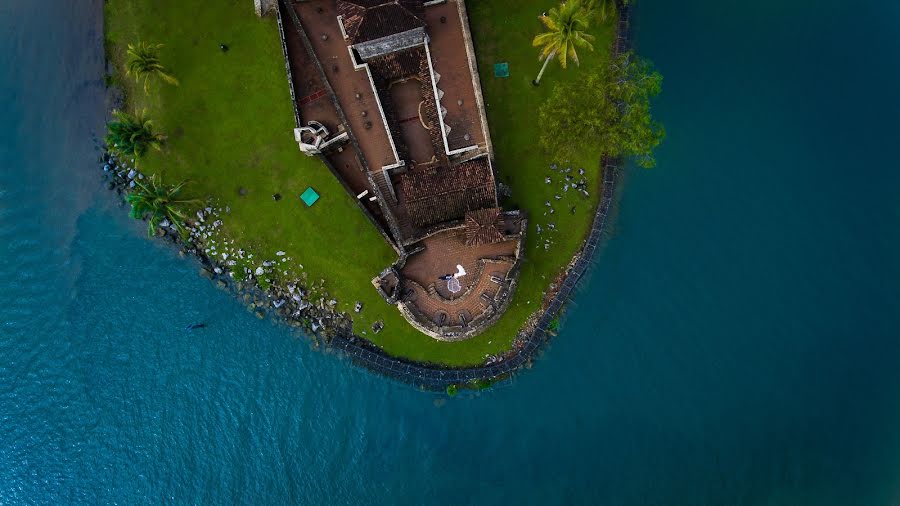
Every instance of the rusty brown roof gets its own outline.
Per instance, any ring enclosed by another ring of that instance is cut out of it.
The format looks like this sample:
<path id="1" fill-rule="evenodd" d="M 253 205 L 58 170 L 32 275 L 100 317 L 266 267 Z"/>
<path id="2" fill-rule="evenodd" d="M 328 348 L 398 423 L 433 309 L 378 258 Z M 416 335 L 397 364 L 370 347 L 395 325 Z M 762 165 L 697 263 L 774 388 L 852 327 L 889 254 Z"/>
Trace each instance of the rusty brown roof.
<path id="1" fill-rule="evenodd" d="M 412 48 L 386 54 L 371 58 L 367 61 L 373 74 L 382 79 L 388 82 L 411 77 L 426 77 L 430 83 L 430 77 L 425 50 L 423 46 L 417 46 Z"/>
<path id="2" fill-rule="evenodd" d="M 422 227 L 444 222 L 462 219 L 467 212 L 485 208 L 496 207 L 496 196 L 493 178 L 490 167 L 486 159 L 482 158 L 465 162 L 453 167 L 434 167 L 401 174 L 400 183 L 409 215 L 416 225 Z"/>
<path id="3" fill-rule="evenodd" d="M 369 41 L 425 26 L 423 0 L 338 0 L 337 5 L 338 15 L 342 16 L 344 28 L 352 44 Z"/>
<path id="4" fill-rule="evenodd" d="M 465 215 L 465 236 L 467 245 L 478 245 L 491 244 L 502 241 L 506 238 L 501 230 L 503 227 L 503 216 L 499 208 L 486 208 L 468 212 Z"/>

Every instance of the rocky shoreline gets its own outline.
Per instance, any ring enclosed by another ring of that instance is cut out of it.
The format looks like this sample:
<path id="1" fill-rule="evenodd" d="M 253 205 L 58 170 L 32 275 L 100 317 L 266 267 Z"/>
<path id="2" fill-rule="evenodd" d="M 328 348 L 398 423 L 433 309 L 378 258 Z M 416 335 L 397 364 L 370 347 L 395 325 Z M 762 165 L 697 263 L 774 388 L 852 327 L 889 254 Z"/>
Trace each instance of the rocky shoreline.
<path id="1" fill-rule="evenodd" d="M 339 350 L 354 363 L 378 373 L 424 389 L 437 391 L 464 388 L 483 388 L 524 368 L 530 368 L 534 357 L 557 330 L 559 315 L 571 296 L 576 285 L 592 262 L 600 242 L 615 193 L 621 161 L 604 159 L 600 163 L 603 173 L 601 196 L 590 232 L 566 270 L 550 286 L 541 310 L 531 316 L 520 331 L 511 348 L 501 356 L 489 356 L 483 365 L 466 368 L 450 368 L 438 364 L 422 363 L 390 356 L 363 336 L 353 334 L 351 315 L 335 310 L 337 303 L 324 289 L 324 280 L 311 280 L 301 266 L 279 250 L 274 258 L 263 259 L 217 235 L 230 209 L 209 201 L 186 225 L 190 235 L 182 238 L 171 224 L 163 221 L 156 234 L 179 249 L 179 257 L 194 256 L 201 262 L 200 275 L 213 281 L 218 288 L 232 292 L 260 319 L 271 316 L 311 338 L 315 347 Z M 135 166 L 134 160 L 120 159 L 106 151 L 99 161 L 109 189 L 123 197 L 144 176 Z M 618 1 L 617 36 L 612 49 L 613 56 L 629 49 L 631 7 Z M 292 281 L 276 283 L 269 277 L 277 270 L 281 273 L 277 277 Z M 382 331 L 384 325 L 377 321 L 371 330 L 375 333 Z M 358 302 L 354 308 L 358 312 L 363 309 Z"/>
<path id="2" fill-rule="evenodd" d="M 213 281 L 218 288 L 232 292 L 246 305 L 247 309 L 261 319 L 271 315 L 311 337 L 317 345 L 327 343 L 335 334 L 351 332 L 353 322 L 348 314 L 333 309 L 337 303 L 324 289 L 324 280 L 311 280 L 300 264 L 292 263 L 292 259 L 279 250 L 273 259 L 254 258 L 253 253 L 218 237 L 218 232 L 231 209 L 207 203 L 186 225 L 189 235 L 183 238 L 169 221 L 162 222 L 156 232 L 157 237 L 171 243 L 181 257 L 194 256 L 201 264 L 199 275 Z M 136 183 L 146 177 L 135 167 L 134 160 L 123 159 L 106 151 L 99 160 L 108 189 L 123 197 Z M 269 278 L 277 269 L 283 277 L 294 274 L 287 283 L 275 283 Z M 290 271 L 283 264 L 291 264 Z M 361 305 L 357 304 L 357 311 L 362 310 Z M 294 272 L 298 265 L 301 272 Z"/>

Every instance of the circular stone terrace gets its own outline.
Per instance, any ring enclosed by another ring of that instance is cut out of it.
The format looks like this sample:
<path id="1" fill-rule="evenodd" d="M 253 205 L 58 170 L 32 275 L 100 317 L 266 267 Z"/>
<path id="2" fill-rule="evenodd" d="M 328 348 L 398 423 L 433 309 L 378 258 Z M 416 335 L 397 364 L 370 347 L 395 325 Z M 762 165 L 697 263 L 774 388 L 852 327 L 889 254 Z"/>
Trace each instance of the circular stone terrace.
<path id="1" fill-rule="evenodd" d="M 483 218 L 494 226 L 482 226 L 477 221 L 479 213 L 468 213 L 465 224 L 438 232 L 416 243 L 407 257 L 376 282 L 384 293 L 393 295 L 401 312 L 408 321 L 421 331 L 438 340 L 456 341 L 473 337 L 491 325 L 501 315 L 513 292 L 520 258 L 524 220 L 519 213 L 501 213 L 495 210 L 481 210 L 483 215 L 493 211 L 496 216 Z"/>

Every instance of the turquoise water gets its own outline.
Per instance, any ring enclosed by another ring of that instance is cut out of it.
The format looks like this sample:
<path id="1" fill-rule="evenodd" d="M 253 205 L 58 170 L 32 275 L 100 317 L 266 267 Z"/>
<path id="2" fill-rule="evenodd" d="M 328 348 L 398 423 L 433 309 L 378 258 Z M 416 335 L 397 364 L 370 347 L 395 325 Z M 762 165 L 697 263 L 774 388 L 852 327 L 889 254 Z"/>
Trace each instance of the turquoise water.
<path id="1" fill-rule="evenodd" d="M 900 205 L 900 176 L 895 159 L 900 81 L 899 6 L 893 2 L 713 2 L 645 2 L 637 12 L 638 46 L 667 76 L 657 111 L 670 133 L 654 170 L 627 173 L 610 239 L 567 317 L 562 334 L 531 371 L 491 391 L 446 402 L 352 367 L 269 322 L 261 322 L 197 274 L 197 266 L 145 239 L 143 225 L 129 220 L 97 176 L 93 138 L 103 123 L 101 0 L 0 3 L 0 376 L 0 503 L 341 503 L 838 504 L 900 504 Z M 181 329 L 199 320 L 209 327 L 193 334 Z"/>

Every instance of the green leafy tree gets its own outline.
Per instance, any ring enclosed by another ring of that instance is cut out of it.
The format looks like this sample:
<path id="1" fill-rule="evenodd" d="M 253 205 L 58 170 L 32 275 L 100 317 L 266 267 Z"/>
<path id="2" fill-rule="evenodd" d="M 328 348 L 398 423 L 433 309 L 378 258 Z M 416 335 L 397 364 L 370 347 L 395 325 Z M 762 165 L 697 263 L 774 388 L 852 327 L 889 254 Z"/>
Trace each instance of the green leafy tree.
<path id="1" fill-rule="evenodd" d="M 186 217 L 182 209 L 186 205 L 197 203 L 196 200 L 179 199 L 179 194 L 188 181 L 183 181 L 173 186 L 163 184 L 158 176 L 154 174 L 147 180 L 134 179 L 135 185 L 125 199 L 131 207 L 130 216 L 136 219 L 148 218 L 148 236 L 153 236 L 162 221 L 167 219 L 178 231 L 182 237 L 187 237 L 187 230 L 185 225 Z"/>
<path id="2" fill-rule="evenodd" d="M 577 66 L 579 62 L 576 48 L 585 48 L 592 51 L 594 36 L 586 33 L 589 25 L 589 15 L 583 7 L 581 0 L 569 0 L 552 9 L 546 14 L 539 17 L 540 21 L 544 24 L 546 31 L 534 37 L 532 46 L 541 48 L 539 58 L 545 62 L 533 84 L 538 85 L 550 61 L 556 57 L 563 69 L 567 68 L 568 59 L 573 60 Z"/>
<path id="3" fill-rule="evenodd" d="M 140 157 L 144 155 L 150 147 L 159 150 L 166 137 L 162 134 L 154 131 L 152 121 L 146 118 L 146 110 L 133 115 L 129 114 L 123 111 L 113 111 L 114 120 L 107 123 L 108 132 L 105 141 L 110 150 L 120 153 Z"/>
<path id="4" fill-rule="evenodd" d="M 614 157 L 634 157 L 640 167 L 652 167 L 656 164 L 652 152 L 665 136 L 665 128 L 651 117 L 650 100 L 661 92 L 662 77 L 648 61 L 637 57 L 630 51 L 619 56 L 609 65 L 599 67 L 576 82 L 566 83 L 556 86 L 547 102 L 541 108 L 539 117 L 542 131 L 541 143 L 544 148 L 561 158 L 568 158 L 589 145 L 598 146 L 603 154 Z"/>
<path id="5" fill-rule="evenodd" d="M 139 42 L 137 45 L 129 44 L 127 51 L 126 74 L 134 77 L 137 82 L 143 82 L 145 92 L 149 91 L 149 83 L 151 78 L 160 80 L 173 85 L 179 85 L 178 81 L 165 67 L 161 62 L 159 55 L 159 51 L 163 46 L 163 44 L 149 44 L 145 42 Z"/>
<path id="6" fill-rule="evenodd" d="M 586 12 L 600 22 L 604 22 L 614 14 L 616 6 L 616 0 L 584 0 L 584 8 Z"/>

